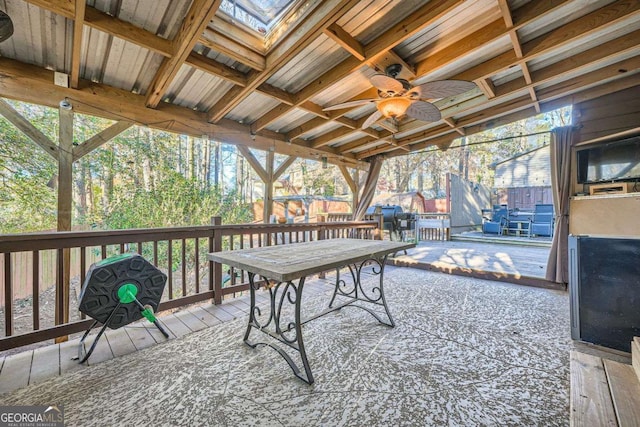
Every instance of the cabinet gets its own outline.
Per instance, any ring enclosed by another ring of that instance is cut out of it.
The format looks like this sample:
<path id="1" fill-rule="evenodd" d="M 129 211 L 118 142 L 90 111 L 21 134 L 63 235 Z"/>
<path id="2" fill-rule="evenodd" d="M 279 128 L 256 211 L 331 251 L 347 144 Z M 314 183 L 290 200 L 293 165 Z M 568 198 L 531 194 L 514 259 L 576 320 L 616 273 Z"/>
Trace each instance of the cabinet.
<path id="1" fill-rule="evenodd" d="M 594 196 L 575 196 L 570 199 L 570 206 L 569 234 L 574 235 L 607 236 L 628 236 L 640 237 L 640 193 L 629 193 L 625 194 L 613 194 Z"/>

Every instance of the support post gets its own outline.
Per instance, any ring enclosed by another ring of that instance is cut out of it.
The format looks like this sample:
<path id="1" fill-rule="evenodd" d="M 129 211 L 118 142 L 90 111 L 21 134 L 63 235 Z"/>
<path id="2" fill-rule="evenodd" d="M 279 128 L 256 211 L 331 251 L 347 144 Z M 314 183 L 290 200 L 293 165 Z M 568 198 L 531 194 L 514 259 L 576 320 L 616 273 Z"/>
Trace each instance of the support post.
<path id="1" fill-rule="evenodd" d="M 73 122 L 74 114 L 71 109 L 59 108 L 59 138 L 58 169 L 58 202 L 57 231 L 71 231 L 73 168 Z M 58 270 L 56 288 L 56 311 L 55 321 L 56 325 L 68 323 L 69 317 L 70 273 L 70 249 L 67 248 L 57 252 L 62 259 L 58 262 Z M 69 336 L 64 336 L 56 339 L 56 343 L 67 341 Z"/>
<path id="2" fill-rule="evenodd" d="M 265 189 L 264 212 L 264 222 L 268 224 L 269 219 L 273 212 L 273 194 L 274 172 L 274 151 L 268 150 L 266 158 L 266 172 L 267 180 L 265 183 Z"/>

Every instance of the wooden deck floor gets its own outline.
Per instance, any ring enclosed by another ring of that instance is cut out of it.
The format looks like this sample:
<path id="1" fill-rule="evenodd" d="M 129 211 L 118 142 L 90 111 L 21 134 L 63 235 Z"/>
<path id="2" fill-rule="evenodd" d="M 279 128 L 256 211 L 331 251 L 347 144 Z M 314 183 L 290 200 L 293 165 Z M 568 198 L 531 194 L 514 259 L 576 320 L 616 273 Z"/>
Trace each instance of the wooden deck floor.
<path id="1" fill-rule="evenodd" d="M 539 247 L 463 241 L 429 241 L 421 243 L 405 255 L 398 254 L 392 264 L 465 276 L 559 289 L 565 288 L 544 280 L 549 247 Z M 38 348 L 9 356 L 0 356 L 0 394 L 42 381 L 48 378 L 87 367 L 77 363 L 77 358 L 79 338 L 67 342 Z M 189 307 L 178 312 L 162 314 L 158 317 L 166 327 L 171 339 L 223 322 L 246 317 L 249 307 L 248 295 L 237 298 L 227 298 L 222 305 L 209 304 Z M 163 335 L 151 324 L 144 320 L 116 330 L 107 330 L 87 364 L 91 365 L 143 349 L 166 340 Z M 309 294 L 330 291 L 325 280 L 312 280 L 304 286 Z M 266 302 L 266 293 L 259 296 Z"/>
<path id="2" fill-rule="evenodd" d="M 0 356 L 0 395 L 69 372 L 84 369 L 88 366 L 144 349 L 157 343 L 166 342 L 165 338 L 154 325 L 143 319 L 116 330 L 107 329 L 88 361 L 82 365 L 77 362 L 79 338 L 59 344 L 54 344 L 7 356 Z M 170 340 L 224 322 L 228 322 L 238 318 L 246 319 L 250 307 L 248 295 L 233 298 L 229 297 L 220 305 L 207 304 L 188 307 L 174 313 L 160 313 L 158 318 L 170 335 Z M 332 290 L 324 280 L 314 280 L 305 284 L 305 294 L 311 295 Z M 268 294 L 264 292 L 257 292 L 258 302 L 265 304 L 268 300 Z M 90 335 L 86 341 L 90 346 L 95 335 Z"/>
<path id="3" fill-rule="evenodd" d="M 457 241 L 423 241 L 405 255 L 396 257 L 393 264 L 459 275 L 557 289 L 564 289 L 564 285 L 552 283 L 545 280 L 546 266 L 550 250 L 549 246 L 530 246 L 517 243 L 516 244 L 470 241 Z"/>

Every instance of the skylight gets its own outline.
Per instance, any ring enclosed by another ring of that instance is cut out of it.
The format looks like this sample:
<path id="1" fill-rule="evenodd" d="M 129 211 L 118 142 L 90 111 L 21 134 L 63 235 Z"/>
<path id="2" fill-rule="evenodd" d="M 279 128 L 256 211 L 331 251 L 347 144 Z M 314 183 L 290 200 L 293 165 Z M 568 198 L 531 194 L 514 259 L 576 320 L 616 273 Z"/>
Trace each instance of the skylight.
<path id="1" fill-rule="evenodd" d="M 295 0 L 223 0 L 220 7 L 220 10 L 234 19 L 262 34 L 266 34 Z"/>

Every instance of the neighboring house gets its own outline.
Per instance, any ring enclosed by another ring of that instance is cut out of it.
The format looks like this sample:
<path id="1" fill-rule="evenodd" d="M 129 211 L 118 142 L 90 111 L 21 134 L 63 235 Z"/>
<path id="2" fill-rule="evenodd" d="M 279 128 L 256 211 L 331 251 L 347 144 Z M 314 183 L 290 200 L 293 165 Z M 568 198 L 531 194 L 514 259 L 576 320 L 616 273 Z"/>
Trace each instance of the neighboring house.
<path id="1" fill-rule="evenodd" d="M 510 209 L 533 210 L 536 204 L 552 204 L 550 161 L 550 148 L 548 144 L 494 164 L 495 173 L 494 180 L 494 204 L 507 204 Z"/>

